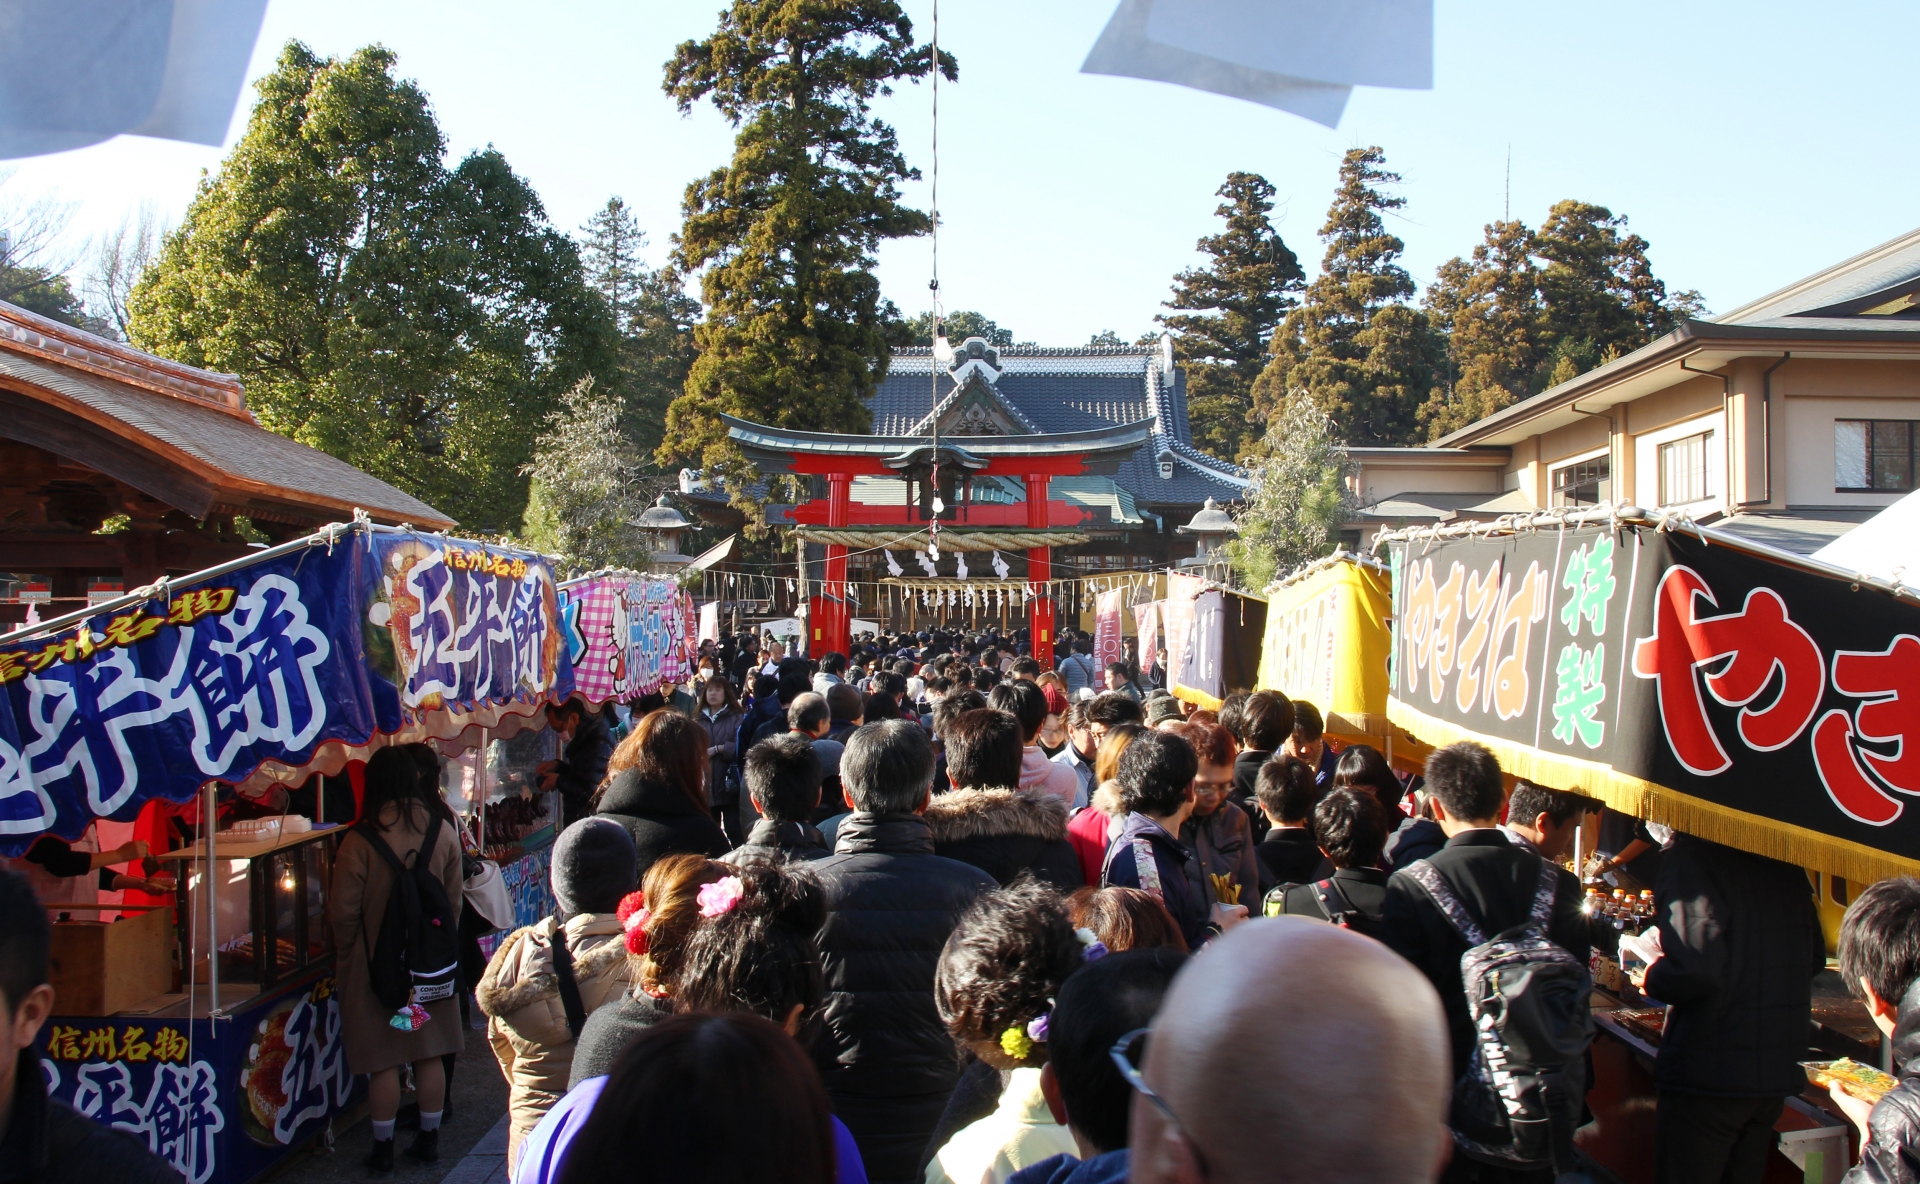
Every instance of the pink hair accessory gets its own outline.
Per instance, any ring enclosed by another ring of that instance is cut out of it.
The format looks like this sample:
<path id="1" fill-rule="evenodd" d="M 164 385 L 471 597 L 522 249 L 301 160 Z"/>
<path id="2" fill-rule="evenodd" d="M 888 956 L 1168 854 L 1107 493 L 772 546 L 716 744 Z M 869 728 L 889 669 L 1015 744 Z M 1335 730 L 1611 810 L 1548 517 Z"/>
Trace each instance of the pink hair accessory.
<path id="1" fill-rule="evenodd" d="M 697 895 L 700 915 L 704 918 L 713 918 L 731 911 L 742 899 L 744 892 L 742 880 L 737 876 L 729 876 L 699 888 Z"/>

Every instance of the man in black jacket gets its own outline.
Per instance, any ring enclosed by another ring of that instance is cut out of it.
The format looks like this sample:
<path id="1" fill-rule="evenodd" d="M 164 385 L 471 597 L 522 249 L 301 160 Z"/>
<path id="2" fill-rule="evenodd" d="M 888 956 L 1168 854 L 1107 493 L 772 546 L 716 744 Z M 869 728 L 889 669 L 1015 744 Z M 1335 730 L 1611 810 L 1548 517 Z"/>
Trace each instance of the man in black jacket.
<path id="1" fill-rule="evenodd" d="M 1513 844 L 1497 826 L 1505 795 L 1501 771 L 1494 755 L 1481 745 L 1463 741 L 1438 750 L 1427 759 L 1425 775 L 1437 822 L 1449 837 L 1446 846 L 1426 860 L 1489 936 L 1527 921 L 1540 883 L 1542 858 Z M 1386 944 L 1418 967 L 1436 988 L 1447 1016 L 1456 1082 L 1471 1065 L 1474 1035 L 1461 969 L 1461 957 L 1469 947 L 1432 897 L 1406 869 L 1390 877 L 1382 913 Z M 1548 931 L 1549 939 L 1585 964 L 1590 954 L 1587 922 L 1581 911 L 1583 894 L 1577 877 L 1560 870 Z M 1518 1171 L 1480 1162 L 1457 1150 L 1442 1179 L 1445 1184 L 1550 1181 L 1553 1173 Z"/>
<path id="2" fill-rule="evenodd" d="M 1257 789 L 1261 769 L 1291 737 L 1295 722 L 1295 711 L 1291 699 L 1277 691 L 1260 691 L 1246 697 L 1239 709 L 1238 720 L 1243 747 L 1234 764 L 1234 784 L 1228 798 L 1248 814 L 1256 843 L 1265 839 L 1270 824 L 1258 804 Z"/>
<path id="3" fill-rule="evenodd" d="M 826 989 L 815 1052 L 835 1113 L 855 1136 L 869 1179 L 878 1184 L 918 1181 L 921 1158 L 959 1075 L 951 1038 L 934 1007 L 933 983 L 940 953 L 961 912 L 996 881 L 981 869 L 937 855 L 924 814 L 932 797 L 933 755 L 925 731 L 913 722 L 893 720 L 867 724 L 850 735 L 841 765 L 844 795 L 852 811 L 838 826 L 834 856 L 813 864 L 825 887 L 829 916 L 819 938 Z"/>
<path id="4" fill-rule="evenodd" d="M 963 712 L 946 723 L 943 738 L 946 766 L 954 788 L 935 796 L 925 815 L 938 854 L 978 867 L 1004 886 L 1025 872 L 1068 893 L 1085 886 L 1085 875 L 1066 833 L 1067 802 L 1041 788 L 1019 789 L 1024 729 L 1020 721 L 1005 711 L 986 708 Z"/>
<path id="5" fill-rule="evenodd" d="M 587 708 L 580 698 L 572 698 L 562 704 L 549 704 L 546 709 L 549 724 L 566 744 L 560 759 L 541 762 L 536 768 L 542 790 L 558 790 L 561 795 L 563 827 L 593 814 L 593 796 L 604 777 L 613 748 L 610 732 L 602 715 Z"/>
<path id="6" fill-rule="evenodd" d="M 53 1011 L 54 991 L 47 981 L 49 928 L 46 912 L 25 877 L 0 867 L 0 1182 L 11 1184 L 180 1184 L 180 1174 L 166 1161 L 153 1154 L 139 1137 L 90 1120 L 67 1104 L 47 1097 L 46 1078 L 34 1045 L 39 1031 Z"/>
<path id="7" fill-rule="evenodd" d="M 768 739 L 748 750 L 743 763 L 743 781 L 758 817 L 744 843 L 721 858 L 731 864 L 754 858 L 782 861 L 818 861 L 831 855 L 819 830 L 808 821 L 820 803 L 824 772 L 820 756 L 806 736 L 790 733 Z"/>
<path id="8" fill-rule="evenodd" d="M 1740 1184 L 1762 1180 L 1785 1099 L 1806 1088 L 1803 1061 L 1811 1025 L 1811 981 L 1824 967 L 1824 941 L 1806 873 L 1798 867 L 1680 834 L 1663 853 L 1655 891 L 1661 953 L 1635 981 L 1647 994 L 1669 1006 L 1664 1037 L 1654 1069 L 1658 1096 L 1655 1179 L 1660 1184 L 1706 1181 Z"/>

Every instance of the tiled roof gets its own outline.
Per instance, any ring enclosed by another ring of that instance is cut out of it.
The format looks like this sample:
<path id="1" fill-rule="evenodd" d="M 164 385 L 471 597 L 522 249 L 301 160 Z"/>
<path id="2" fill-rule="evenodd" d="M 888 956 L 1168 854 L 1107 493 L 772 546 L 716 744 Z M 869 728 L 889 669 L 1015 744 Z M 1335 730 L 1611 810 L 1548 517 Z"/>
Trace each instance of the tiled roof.
<path id="1" fill-rule="evenodd" d="M 1010 347 L 997 350 L 998 378 L 990 384 L 1002 402 L 1042 433 L 1072 432 L 1154 419 L 1154 437 L 1123 463 L 1113 480 L 1138 506 L 1199 504 L 1209 497 L 1222 501 L 1238 500 L 1247 483 L 1246 471 L 1194 448 L 1188 422 L 1184 374 L 1176 367 L 1168 385 L 1160 348 L 1152 346 L 1099 347 Z M 874 434 L 909 435 L 925 421 L 936 402 L 935 375 L 941 402 L 953 395 L 955 384 L 926 347 L 896 351 L 887 377 L 871 401 Z M 1172 479 L 1160 479 L 1158 465 L 1162 454 L 1174 461 Z"/>
<path id="2" fill-rule="evenodd" d="M 322 516 L 348 517 L 355 507 L 366 509 L 376 520 L 411 523 L 431 528 L 452 525 L 453 520 L 423 502 L 337 458 L 256 425 L 245 411 L 219 407 L 202 398 L 168 394 L 8 349 L 0 339 L 0 376 L 28 389 L 39 389 L 77 406 L 82 417 L 121 424 L 160 453 L 170 452 L 216 484 L 312 507 Z"/>

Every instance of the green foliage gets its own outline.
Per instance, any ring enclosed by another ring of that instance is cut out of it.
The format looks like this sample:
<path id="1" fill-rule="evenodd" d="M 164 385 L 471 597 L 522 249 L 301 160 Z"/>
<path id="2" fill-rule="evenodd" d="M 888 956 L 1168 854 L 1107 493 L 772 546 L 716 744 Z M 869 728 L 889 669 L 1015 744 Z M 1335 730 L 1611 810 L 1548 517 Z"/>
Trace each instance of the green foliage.
<path id="1" fill-rule="evenodd" d="M 649 269 L 639 256 L 647 240 L 627 205 L 616 195 L 582 227 L 581 255 L 587 281 L 605 300 L 618 334 L 611 383 L 621 401 L 619 432 L 635 445 L 641 458 L 649 462 L 663 438 L 668 407 L 681 393 L 695 356 L 693 329 L 700 315 L 699 302 L 686 294 L 682 276 L 672 268 Z"/>
<path id="2" fill-rule="evenodd" d="M 1223 200 L 1215 212 L 1227 225 L 1222 233 L 1199 240 L 1196 247 L 1210 257 L 1205 267 L 1185 270 L 1175 277 L 1173 294 L 1166 307 L 1188 314 L 1156 318 L 1174 332 L 1175 356 L 1185 362 L 1191 425 L 1196 444 L 1219 458 L 1235 462 L 1252 446 L 1258 434 L 1253 419 L 1252 385 L 1266 364 L 1269 342 L 1282 319 L 1293 306 L 1305 276 L 1296 257 L 1271 226 L 1274 186 L 1257 174 L 1233 171 L 1216 192 Z"/>
<path id="3" fill-rule="evenodd" d="M 1241 534 L 1227 545 L 1228 558 L 1247 588 L 1262 589 L 1273 579 L 1334 550 L 1341 524 L 1349 517 L 1354 506 L 1347 484 L 1352 467 L 1338 437 L 1336 424 L 1306 399 L 1288 399 L 1280 415 L 1271 421 L 1259 455 L 1251 459 L 1252 485 L 1236 518 Z"/>
<path id="4" fill-rule="evenodd" d="M 1126 344 L 1114 330 L 1106 329 L 1093 334 L 1088 342 L 1088 346 L 1105 347 L 1120 347 Z"/>
<path id="5" fill-rule="evenodd" d="M 550 226 L 534 191 L 490 148 L 446 167 L 444 139 L 420 89 L 394 77 L 394 54 L 376 46 L 333 60 L 291 41 L 259 89 L 246 132 L 216 175 L 205 179 L 180 228 L 171 234 L 128 298 L 130 336 L 141 347 L 182 361 L 242 375 L 254 413 L 265 426 L 323 449 L 422 498 L 474 530 L 498 530 L 522 519 L 533 431 L 581 377 L 611 366 L 612 327 L 604 305 L 586 285 L 575 245 Z"/>
<path id="6" fill-rule="evenodd" d="M 1653 275 L 1644 238 L 1625 232 L 1626 219 L 1590 202 L 1562 201 L 1553 206 L 1542 229 L 1536 233 L 1517 220 L 1492 223 L 1469 261 L 1456 257 L 1441 266 L 1423 301 L 1434 325 L 1447 335 L 1449 380 L 1432 394 L 1418 414 L 1429 438 L 1436 439 L 1651 341 L 1689 316 L 1702 315 L 1701 300 L 1695 291 L 1669 296 L 1663 283 Z"/>
<path id="7" fill-rule="evenodd" d="M 644 459 L 620 428 L 629 407 L 619 391 L 586 377 L 563 396 L 560 407 L 548 417 L 524 472 L 533 479 L 521 531 L 522 539 L 533 548 L 558 557 L 573 573 L 611 566 L 644 567 L 649 553 L 641 532 L 633 525 L 665 483 L 644 474 Z"/>
<path id="8" fill-rule="evenodd" d="M 1416 411 L 1431 391 L 1443 348 L 1425 313 L 1405 303 L 1415 290 L 1410 276 L 1398 263 L 1405 244 L 1386 229 L 1381 213 L 1401 208 L 1406 200 L 1381 188 L 1400 181 L 1398 175 L 1381 168 L 1385 156 L 1378 146 L 1348 150 L 1340 168 L 1338 189 L 1320 234 L 1327 246 L 1320 273 L 1273 337 L 1271 358 L 1252 388 L 1255 414 L 1271 423 L 1285 407 L 1303 397 L 1333 421 L 1336 437 L 1353 444 L 1387 445 L 1411 442 L 1417 432 Z"/>
<path id="9" fill-rule="evenodd" d="M 997 349 L 1014 345 L 1014 333 L 1010 330 L 1001 328 L 997 322 L 976 311 L 960 310 L 945 314 L 940 328 L 951 344 L 956 346 L 970 337 L 981 337 Z M 933 317 L 930 310 L 904 322 L 912 345 L 929 348 L 933 343 Z"/>
<path id="10" fill-rule="evenodd" d="M 700 273 L 706 318 L 694 331 L 699 353 L 681 394 L 669 410 L 660 463 L 695 460 L 733 487 L 737 501 L 752 474 L 728 445 L 719 412 L 773 425 L 821 431 L 866 432 L 871 424 L 866 402 L 885 375 L 891 349 L 911 339 L 893 304 L 882 299 L 873 269 L 881 241 L 928 233 L 932 220 L 900 203 L 898 182 L 919 176 L 907 166 L 892 128 L 871 115 L 870 102 L 900 80 L 921 79 L 933 67 L 929 54 L 915 45 L 910 21 L 895 0 L 731 0 L 710 38 L 680 45 L 665 71 L 665 88 L 684 112 L 708 99 L 737 130 L 733 161 L 688 185 L 675 258 L 680 268 Z M 944 53 L 939 64 L 946 78 L 958 77 L 954 60 Z"/>

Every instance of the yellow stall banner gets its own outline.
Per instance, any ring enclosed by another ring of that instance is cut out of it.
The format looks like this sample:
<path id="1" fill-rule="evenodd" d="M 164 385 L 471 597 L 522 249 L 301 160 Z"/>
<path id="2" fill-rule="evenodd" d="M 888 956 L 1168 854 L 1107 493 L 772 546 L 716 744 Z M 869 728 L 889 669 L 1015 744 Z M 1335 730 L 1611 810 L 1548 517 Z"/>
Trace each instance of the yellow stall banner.
<path id="1" fill-rule="evenodd" d="M 1385 734 L 1388 691 L 1388 663 L 1391 650 L 1391 584 L 1388 572 L 1373 564 L 1339 557 L 1290 582 L 1270 588 L 1257 689 L 1279 690 L 1293 698 L 1305 699 L 1321 709 L 1328 734 L 1352 739 Z"/>

